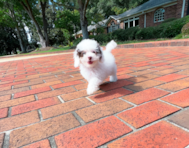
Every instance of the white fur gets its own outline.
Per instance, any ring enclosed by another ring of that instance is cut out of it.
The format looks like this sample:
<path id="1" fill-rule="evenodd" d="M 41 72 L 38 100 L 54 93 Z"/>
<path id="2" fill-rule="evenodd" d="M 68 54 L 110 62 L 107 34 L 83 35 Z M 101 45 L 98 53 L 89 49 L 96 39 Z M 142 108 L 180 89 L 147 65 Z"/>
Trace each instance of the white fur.
<path id="1" fill-rule="evenodd" d="M 99 85 L 102 84 L 105 79 L 109 76 L 110 76 L 110 82 L 116 82 L 117 80 L 116 71 L 117 73 L 117 67 L 115 63 L 115 59 L 111 52 L 111 50 L 115 48 L 117 45 L 118 44 L 114 41 L 113 40 L 106 45 L 106 50 L 104 51 L 95 40 L 88 39 L 84 39 L 86 40 L 83 40 L 78 44 L 74 53 L 74 66 L 77 67 L 79 66 L 80 68 L 80 72 L 81 74 L 88 82 L 87 94 L 90 95 L 94 93 L 95 91 L 99 90 Z M 82 58 L 78 56 L 78 51 L 85 53 Z M 100 47 L 101 55 L 100 54 L 92 53 L 95 51 L 100 51 L 98 50 L 99 48 L 97 47 Z M 92 64 L 89 64 L 89 57 L 93 58 L 92 59 Z"/>

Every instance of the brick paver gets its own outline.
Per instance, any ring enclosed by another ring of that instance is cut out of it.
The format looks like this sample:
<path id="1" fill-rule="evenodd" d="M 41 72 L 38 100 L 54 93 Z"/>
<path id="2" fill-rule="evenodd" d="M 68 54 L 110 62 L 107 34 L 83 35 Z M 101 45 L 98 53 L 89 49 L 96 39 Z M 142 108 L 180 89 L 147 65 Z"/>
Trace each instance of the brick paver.
<path id="1" fill-rule="evenodd" d="M 189 133 L 183 130 L 164 121 L 163 121 L 161 122 L 160 122 L 147 128 L 120 139 L 108 145 L 108 148 L 113 148 L 132 147 L 166 147 L 164 148 L 179 147 L 183 148 L 186 147 L 189 143 L 188 139 L 189 137 Z"/>
<path id="2" fill-rule="evenodd" d="M 133 94 L 123 97 L 123 99 L 124 99 L 133 103 L 138 104 L 139 104 L 150 101 L 151 100 L 157 99 L 170 93 L 156 88 L 149 88 L 151 89 L 144 90 L 140 92 Z"/>
<path id="3" fill-rule="evenodd" d="M 75 117 L 71 114 L 68 114 L 64 115 L 45 121 L 39 123 L 15 130 L 10 134 L 10 147 L 19 147 L 36 141 L 41 140 L 48 137 L 62 132 L 80 125 L 80 124 Z"/>
<path id="4" fill-rule="evenodd" d="M 186 110 L 185 110 L 181 112 L 179 112 L 179 113 L 172 116 L 168 119 L 168 120 L 177 124 L 183 127 L 188 129 L 189 131 L 189 109 L 188 109 Z"/>
<path id="5" fill-rule="evenodd" d="M 68 148 L 75 147 L 82 147 L 80 148 L 89 147 L 96 147 L 101 145 L 116 138 L 132 131 L 131 128 L 130 128 L 115 117 L 111 116 L 112 117 L 108 117 L 99 121 L 95 121 L 95 122 L 67 132 L 62 134 L 55 137 L 56 142 L 58 147 L 70 147 Z M 86 133 L 87 130 L 87 135 Z"/>
<path id="6" fill-rule="evenodd" d="M 51 148 L 49 141 L 50 140 L 45 139 L 47 140 L 44 140 L 31 144 L 27 146 L 22 147 L 24 148 Z"/>
<path id="7" fill-rule="evenodd" d="M 97 91 L 91 95 L 87 95 L 86 91 L 88 83 L 80 74 L 79 68 L 74 68 L 73 61 L 73 53 L 27 59 L 0 63 L 0 147 L 5 144 L 5 147 L 15 148 L 19 147 L 28 148 L 33 148 L 38 147 L 45 148 L 56 147 L 83 148 L 106 147 L 112 148 L 127 147 L 155 147 L 184 148 L 189 145 L 189 108 L 189 47 L 189 39 L 165 41 L 146 43 L 132 44 L 133 48 L 127 48 L 131 45 L 119 45 L 118 48 L 112 51 L 115 57 L 117 66 L 117 75 L 118 81 L 113 83 L 107 78 Z M 184 46 L 180 46 L 182 41 Z"/>
<path id="8" fill-rule="evenodd" d="M 180 110 L 180 109 L 164 103 L 156 100 L 151 102 L 150 102 L 137 107 L 131 109 L 127 111 L 123 112 L 117 115 L 125 121 L 127 122 L 136 128 L 142 127 L 143 126 L 147 124 L 157 120 L 177 111 Z"/>

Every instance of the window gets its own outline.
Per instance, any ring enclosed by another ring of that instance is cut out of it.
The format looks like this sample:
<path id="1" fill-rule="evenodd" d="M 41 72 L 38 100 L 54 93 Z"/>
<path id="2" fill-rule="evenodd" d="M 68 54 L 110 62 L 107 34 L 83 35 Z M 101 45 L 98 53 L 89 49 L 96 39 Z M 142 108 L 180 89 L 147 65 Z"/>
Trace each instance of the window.
<path id="1" fill-rule="evenodd" d="M 135 26 L 139 26 L 139 20 L 135 20 Z"/>
<path id="2" fill-rule="evenodd" d="M 129 19 L 128 19 L 124 21 L 125 25 L 125 29 L 132 27 L 135 27 L 139 25 L 139 17 L 134 17 Z"/>
<path id="3" fill-rule="evenodd" d="M 157 10 L 156 11 L 154 14 L 154 22 L 159 22 L 164 21 L 164 17 L 165 11 L 163 8 L 161 8 Z"/>
<path id="4" fill-rule="evenodd" d="M 119 29 L 119 24 L 115 24 L 112 20 L 111 26 L 108 27 L 108 33 L 111 32 L 115 31 L 115 30 Z"/>
<path id="5" fill-rule="evenodd" d="M 129 28 L 128 27 L 128 22 L 126 22 L 125 25 L 125 29 Z"/>

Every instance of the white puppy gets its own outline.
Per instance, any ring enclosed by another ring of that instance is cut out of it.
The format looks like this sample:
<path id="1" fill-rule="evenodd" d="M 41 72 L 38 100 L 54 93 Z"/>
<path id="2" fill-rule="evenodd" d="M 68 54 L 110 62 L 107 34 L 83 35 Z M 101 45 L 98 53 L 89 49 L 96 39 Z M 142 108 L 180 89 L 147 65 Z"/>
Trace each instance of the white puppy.
<path id="1" fill-rule="evenodd" d="M 115 59 L 113 55 L 111 54 L 111 50 L 115 48 L 117 45 L 118 44 L 114 41 L 113 40 L 106 45 L 106 49 L 104 52 L 102 49 L 97 42 L 97 41 L 90 39 L 86 39 L 84 40 L 83 40 L 78 44 L 74 53 L 74 67 L 76 67 L 80 66 L 80 72 L 81 74 L 88 82 L 87 94 L 90 95 L 94 93 L 95 91 L 99 90 L 99 85 L 102 84 L 105 79 L 109 76 L 110 76 L 110 82 L 116 82 L 117 80 L 116 71 L 117 73 L 117 67 L 115 63 Z"/>

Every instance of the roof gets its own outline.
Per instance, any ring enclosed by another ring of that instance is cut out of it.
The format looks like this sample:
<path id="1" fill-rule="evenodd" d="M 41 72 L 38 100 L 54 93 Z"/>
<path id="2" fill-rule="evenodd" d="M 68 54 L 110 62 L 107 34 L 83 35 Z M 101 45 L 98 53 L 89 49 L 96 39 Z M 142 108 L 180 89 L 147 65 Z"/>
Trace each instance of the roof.
<path id="1" fill-rule="evenodd" d="M 116 16 L 117 15 L 113 15 L 109 17 L 110 19 L 110 17 L 116 20 L 118 20 L 122 18 L 136 14 L 140 12 L 142 12 L 156 7 L 164 5 L 177 1 L 178 0 L 150 0 L 145 3 L 135 8 L 129 10 L 121 14 Z"/>
<path id="2" fill-rule="evenodd" d="M 102 26 L 104 27 L 105 26 L 108 19 L 104 19 L 106 20 L 101 21 L 94 25 L 90 25 L 86 28 L 88 28 L 88 32 L 93 31 L 91 30 L 95 29 L 99 27 L 103 27 Z M 78 34 L 82 34 L 82 30 L 78 31 L 77 33 L 73 34 L 73 36 L 77 34 L 78 36 Z"/>

